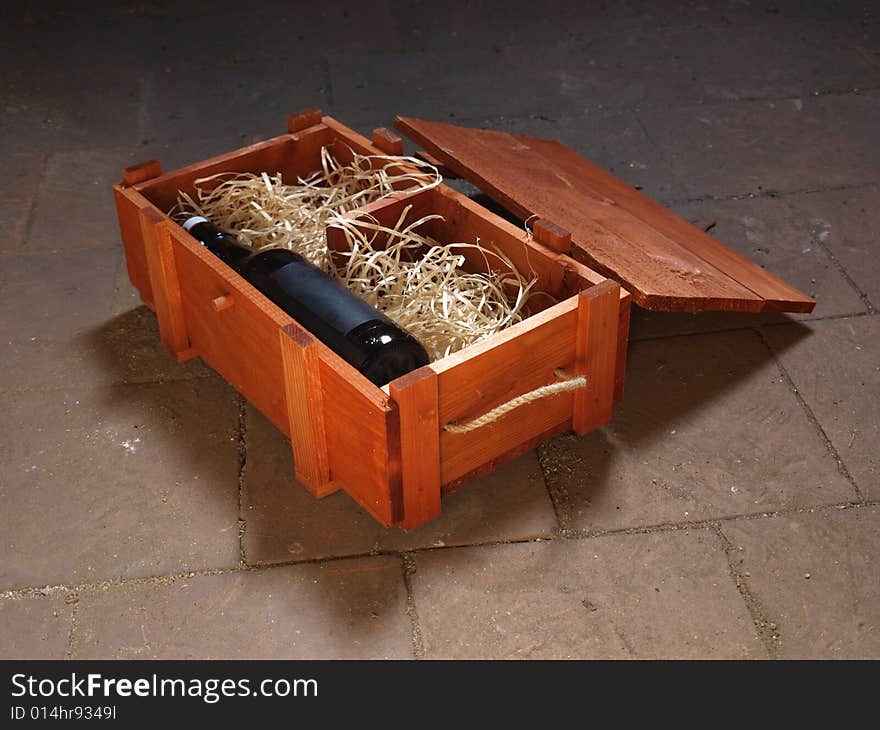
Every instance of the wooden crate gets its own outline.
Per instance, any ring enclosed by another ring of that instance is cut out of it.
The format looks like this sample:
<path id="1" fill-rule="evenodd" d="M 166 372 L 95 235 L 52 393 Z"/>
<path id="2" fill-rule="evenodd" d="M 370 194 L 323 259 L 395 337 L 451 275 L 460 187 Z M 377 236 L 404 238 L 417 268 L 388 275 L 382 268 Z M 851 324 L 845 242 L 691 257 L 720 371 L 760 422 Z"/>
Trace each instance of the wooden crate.
<path id="1" fill-rule="evenodd" d="M 622 391 L 631 296 L 616 283 L 559 252 L 566 233 L 545 220 L 535 224 L 535 238 L 446 186 L 414 193 L 403 190 L 351 214 L 354 219 L 367 212 L 381 220 L 396 219 L 405 206 L 412 206 L 411 214 L 441 213 L 445 221 L 429 223 L 431 234 L 442 241 L 476 241 L 500 248 L 523 273 L 536 272 L 539 289 L 558 301 L 503 332 L 395 380 L 383 389 L 374 385 L 208 251 L 166 215 L 181 190 L 192 192 L 195 179 L 221 172 L 280 172 L 286 181 L 318 170 L 322 146 L 343 162 L 350 159 L 350 149 L 362 154 L 399 154 L 403 143 L 392 131 L 377 129 L 371 141 L 314 110 L 289 118 L 288 134 L 166 174 L 155 161 L 129 168 L 114 190 L 129 276 L 145 303 L 156 312 L 163 344 L 180 362 L 199 355 L 291 439 L 297 479 L 318 498 L 343 488 L 381 523 L 411 529 L 440 513 L 441 495 L 521 454 L 548 436 L 570 428 L 583 434 L 607 422 Z M 584 376 L 587 385 L 525 403 L 496 421 L 465 434 L 450 430 L 536 389 L 559 382 L 559 369 L 573 377 Z M 467 265 L 477 270 L 485 265 L 480 256 L 469 256 Z M 331 229 L 327 238 L 332 248 L 341 232 Z"/>

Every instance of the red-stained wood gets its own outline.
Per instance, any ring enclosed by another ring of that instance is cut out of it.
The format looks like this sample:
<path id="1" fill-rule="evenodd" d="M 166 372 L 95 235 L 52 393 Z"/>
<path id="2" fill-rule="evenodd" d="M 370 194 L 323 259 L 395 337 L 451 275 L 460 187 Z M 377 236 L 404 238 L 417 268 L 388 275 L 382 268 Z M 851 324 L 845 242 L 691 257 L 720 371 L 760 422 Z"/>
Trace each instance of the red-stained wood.
<path id="1" fill-rule="evenodd" d="M 180 286 L 168 227 L 169 221 L 150 206 L 140 210 L 141 231 L 159 328 L 161 341 L 170 354 L 176 358 L 180 363 L 196 356 L 189 339 L 182 303 Z"/>
<path id="2" fill-rule="evenodd" d="M 441 161 L 423 149 L 416 152 L 416 157 L 433 166 L 436 168 L 444 180 L 454 179 L 458 179 L 459 177 L 456 173 L 441 162 Z"/>
<path id="3" fill-rule="evenodd" d="M 534 222 L 532 230 L 535 240 L 552 249 L 560 253 L 569 254 L 571 249 L 571 233 L 565 229 L 546 219 L 539 219 Z"/>
<path id="4" fill-rule="evenodd" d="M 409 530 L 440 514 L 441 503 L 440 435 L 438 417 L 438 376 L 428 365 L 392 381 L 389 385 L 391 398 L 397 403 L 399 417 L 403 519 L 399 524 L 402 529 Z"/>
<path id="5" fill-rule="evenodd" d="M 297 324 L 289 324 L 279 330 L 284 371 L 284 381 L 295 472 L 298 480 L 316 497 L 320 498 L 336 491 L 339 487 L 331 482 L 330 469 L 324 415 L 323 393 L 320 377 L 320 348 L 317 340 Z"/>
<path id="6" fill-rule="evenodd" d="M 584 434 L 594 430 L 610 420 L 613 408 L 617 362 L 615 344 L 618 340 L 619 313 L 620 301 L 618 283 L 607 281 L 583 292 L 578 296 L 577 329 L 575 352 L 574 374 L 587 376 L 587 387 L 575 391 L 571 426 L 576 433 Z"/>
<path id="7" fill-rule="evenodd" d="M 295 133 L 320 123 L 322 119 L 322 111 L 318 108 L 311 108 L 301 112 L 289 115 L 287 119 L 287 129 L 288 133 Z"/>
<path id="8" fill-rule="evenodd" d="M 319 362 L 321 386 L 330 470 L 333 481 L 339 484 L 378 521 L 387 526 L 403 520 L 398 414 L 396 405 L 386 394 L 331 351 L 326 350 Z"/>
<path id="9" fill-rule="evenodd" d="M 176 224 L 169 224 L 168 228 L 173 242 L 182 299 L 182 306 L 191 343 L 201 356 L 284 433 L 289 436 L 289 419 L 285 397 L 284 376 L 278 330 L 291 323 L 292 319 Z M 213 302 L 220 297 L 230 297 L 235 305 L 217 312 Z"/>
<path id="10" fill-rule="evenodd" d="M 508 452 L 518 444 L 572 419 L 572 392 L 566 392 L 524 405 L 495 422 L 468 433 L 455 433 L 442 430 L 445 424 L 469 421 L 518 396 L 544 385 L 559 382 L 554 373 L 557 368 L 568 368 L 574 363 L 578 298 L 574 296 L 476 344 L 432 364 L 438 376 L 439 418 L 441 429 L 441 478 L 443 485 L 451 482 Z"/>
<path id="11" fill-rule="evenodd" d="M 132 284 L 138 291 L 143 302 L 151 309 L 155 309 L 144 247 L 144 242 L 141 226 L 141 210 L 151 206 L 150 202 L 134 189 L 117 184 L 113 188 L 121 239 L 123 244 L 128 275 Z"/>
<path id="12" fill-rule="evenodd" d="M 372 137 L 372 142 L 374 146 L 379 148 L 384 154 L 402 156 L 404 152 L 404 141 L 402 137 L 390 129 L 384 127 L 380 127 L 373 130 Z"/>
<path id="13" fill-rule="evenodd" d="M 134 185 L 159 176 L 162 174 L 162 164 L 157 160 L 148 160 L 128 167 L 123 170 L 123 182 L 129 186 Z"/>
<path id="14" fill-rule="evenodd" d="M 447 124 L 397 117 L 394 125 L 463 177 L 472 182 L 522 218 L 538 215 L 572 231 L 573 255 L 604 274 L 618 280 L 631 291 L 637 303 L 647 308 L 669 310 L 810 311 L 815 302 L 632 188 L 557 142 L 487 130 L 468 129 Z"/>

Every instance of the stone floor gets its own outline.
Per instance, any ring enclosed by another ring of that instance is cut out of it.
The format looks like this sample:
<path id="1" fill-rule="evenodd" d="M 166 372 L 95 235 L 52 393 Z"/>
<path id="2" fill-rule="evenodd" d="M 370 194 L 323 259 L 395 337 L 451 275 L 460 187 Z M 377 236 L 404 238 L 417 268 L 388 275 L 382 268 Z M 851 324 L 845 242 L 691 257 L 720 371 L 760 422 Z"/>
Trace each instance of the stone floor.
<path id="1" fill-rule="evenodd" d="M 0 657 L 650 657 L 880 657 L 880 316 L 880 16 L 873 3 L 693 2 L 538 3 L 464 4 L 453 11 L 428 2 L 206 4 L 146 1 L 88 4 L 7 3 L 1 31 L 0 336 L 6 350 L 0 388 L 5 424 L 0 441 Z M 409 534 L 383 529 L 342 493 L 316 503 L 293 481 L 289 444 L 205 364 L 171 362 L 159 345 L 155 320 L 128 285 L 110 190 L 124 165 L 154 156 L 171 168 L 281 132 L 286 113 L 315 105 L 366 132 L 400 113 L 555 137 L 689 217 L 715 219 L 713 234 L 818 299 L 808 317 L 634 314 L 626 397 L 610 425 L 584 438 L 565 434 L 445 500 L 443 517 Z"/>

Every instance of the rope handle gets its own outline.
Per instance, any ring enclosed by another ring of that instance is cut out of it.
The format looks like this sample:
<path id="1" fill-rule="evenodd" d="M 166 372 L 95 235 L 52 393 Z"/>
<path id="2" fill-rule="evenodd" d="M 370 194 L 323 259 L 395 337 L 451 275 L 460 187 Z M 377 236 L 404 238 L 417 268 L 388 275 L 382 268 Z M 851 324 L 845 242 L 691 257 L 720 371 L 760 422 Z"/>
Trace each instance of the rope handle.
<path id="1" fill-rule="evenodd" d="M 560 368 L 555 368 L 554 375 L 562 381 L 545 385 L 518 396 L 494 408 L 481 416 L 465 422 L 451 422 L 444 425 L 443 430 L 452 433 L 466 433 L 497 421 L 510 412 L 523 405 L 561 393 L 587 387 L 587 380 L 585 376 L 573 376 Z"/>

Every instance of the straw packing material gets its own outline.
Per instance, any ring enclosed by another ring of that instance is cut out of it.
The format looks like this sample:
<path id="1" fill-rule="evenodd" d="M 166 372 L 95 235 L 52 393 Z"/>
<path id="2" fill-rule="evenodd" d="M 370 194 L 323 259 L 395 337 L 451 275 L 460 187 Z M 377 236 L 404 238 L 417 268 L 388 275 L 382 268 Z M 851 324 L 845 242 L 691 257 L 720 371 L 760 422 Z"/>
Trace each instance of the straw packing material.
<path id="1" fill-rule="evenodd" d="M 382 227 L 374 218 L 363 216 L 353 220 L 342 215 L 397 190 L 404 181 L 412 182 L 412 191 L 434 187 L 442 181 L 437 169 L 413 158 L 390 156 L 364 156 L 353 153 L 352 163 L 343 166 L 324 148 L 321 153 L 322 169 L 292 185 L 283 182 L 280 174 L 226 173 L 195 180 L 195 197 L 182 191 L 172 216 L 203 215 L 219 227 L 235 233 L 241 242 L 256 251 L 279 247 L 291 249 L 340 281 L 417 338 L 434 360 L 467 347 L 521 320 L 536 279 L 527 280 L 500 251 L 490 251 L 476 242 L 441 243 L 417 231 L 422 224 L 442 216 L 429 216 L 407 223 L 408 206 L 393 227 Z M 344 230 L 349 250 L 336 252 L 336 262 L 327 248 L 325 229 L 330 222 Z M 487 273 L 465 272 L 463 249 L 477 249 L 485 260 Z"/>
<path id="2" fill-rule="evenodd" d="M 256 251 L 276 247 L 288 248 L 305 257 L 309 262 L 325 271 L 331 270 L 324 232 L 329 219 L 377 200 L 408 183 L 410 190 L 428 189 L 439 184 L 442 179 L 436 168 L 415 158 L 396 156 L 366 156 L 352 152 L 352 162 L 346 165 L 338 163 L 325 146 L 321 151 L 321 169 L 294 184 L 284 184 L 280 173 L 223 173 L 195 180 L 195 197 L 180 190 L 177 207 L 170 214 L 177 218 L 200 214 L 221 228 L 236 233 L 242 243 Z"/>

